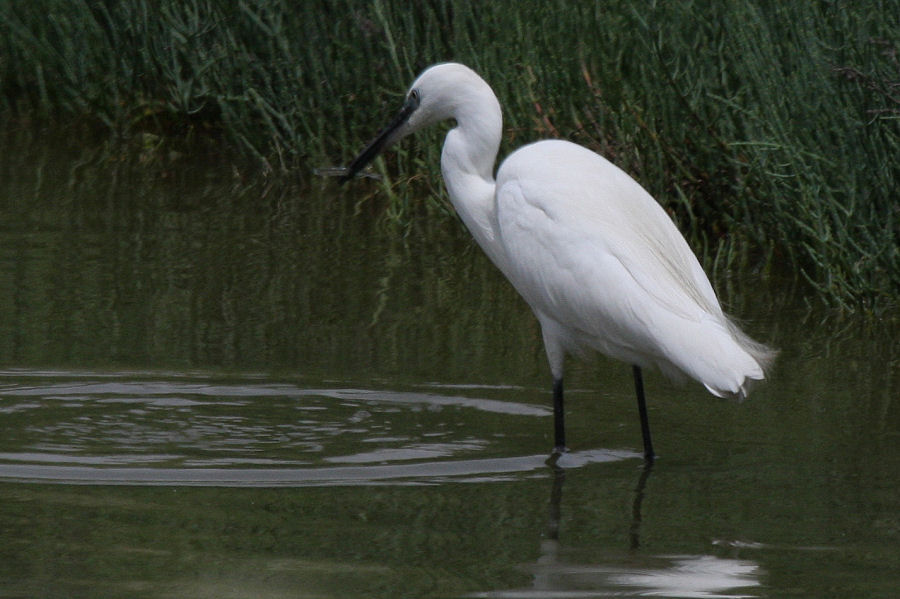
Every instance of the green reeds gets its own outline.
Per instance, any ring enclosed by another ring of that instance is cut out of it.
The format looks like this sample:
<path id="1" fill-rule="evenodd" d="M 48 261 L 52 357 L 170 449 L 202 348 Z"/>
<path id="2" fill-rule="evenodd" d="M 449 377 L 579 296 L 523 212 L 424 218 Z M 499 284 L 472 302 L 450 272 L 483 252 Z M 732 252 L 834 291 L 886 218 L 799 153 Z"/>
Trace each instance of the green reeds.
<path id="1" fill-rule="evenodd" d="M 765 249 L 756 266 L 787 269 L 808 280 L 825 300 L 845 308 L 882 311 L 896 307 L 900 289 L 900 209 L 897 160 L 900 137 L 900 2 L 871 0 L 863 3 L 717 1 L 659 2 L 473 2 L 434 0 L 414 4 L 384 1 L 144 0 L 6 0 L 0 4 L 0 110 L 11 119 L 57 123 L 88 121 L 124 140 L 150 132 L 170 144 L 220 137 L 270 170 L 310 170 L 315 166 L 345 163 L 394 111 L 406 86 L 423 67 L 441 60 L 459 60 L 478 70 L 494 86 L 506 113 L 504 152 L 541 137 L 565 137 L 599 150 L 632 174 L 659 199 L 708 257 L 753 255 L 723 247 L 743 244 Z M 423 171 L 436 181 L 439 144 L 436 134 L 389 155 L 385 169 L 402 182 Z"/>

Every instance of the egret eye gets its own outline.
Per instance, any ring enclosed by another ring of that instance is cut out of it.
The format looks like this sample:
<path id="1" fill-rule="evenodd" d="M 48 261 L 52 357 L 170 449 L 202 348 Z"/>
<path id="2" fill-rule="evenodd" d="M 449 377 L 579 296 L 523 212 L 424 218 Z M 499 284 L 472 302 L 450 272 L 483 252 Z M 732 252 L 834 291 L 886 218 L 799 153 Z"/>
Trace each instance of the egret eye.
<path id="1" fill-rule="evenodd" d="M 409 96 L 409 100 L 416 104 L 420 103 L 420 97 L 418 89 L 414 89 L 410 91 Z"/>

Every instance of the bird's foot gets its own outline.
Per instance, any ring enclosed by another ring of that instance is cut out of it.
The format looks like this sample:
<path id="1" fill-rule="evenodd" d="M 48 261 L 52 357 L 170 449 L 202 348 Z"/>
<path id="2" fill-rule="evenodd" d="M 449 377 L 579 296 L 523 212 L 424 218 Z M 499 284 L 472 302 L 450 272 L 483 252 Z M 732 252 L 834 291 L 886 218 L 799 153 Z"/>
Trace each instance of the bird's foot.
<path id="1" fill-rule="evenodd" d="M 545 463 L 552 467 L 556 467 L 558 460 L 565 454 L 569 452 L 569 449 L 565 446 L 555 446 L 550 455 L 547 459 Z"/>

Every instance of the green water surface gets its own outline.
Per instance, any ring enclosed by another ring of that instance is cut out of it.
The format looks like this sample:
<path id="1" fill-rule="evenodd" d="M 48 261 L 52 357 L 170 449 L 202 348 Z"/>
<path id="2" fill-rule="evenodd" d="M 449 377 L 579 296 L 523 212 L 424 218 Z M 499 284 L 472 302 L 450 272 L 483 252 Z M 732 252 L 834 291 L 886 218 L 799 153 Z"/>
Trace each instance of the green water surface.
<path id="1" fill-rule="evenodd" d="M 570 453 L 555 470 L 544 463 L 552 444 L 548 373 L 537 325 L 527 308 L 451 216 L 417 218 L 407 227 L 381 218 L 384 204 L 371 180 L 338 189 L 329 179 L 279 182 L 248 178 L 207 159 L 155 153 L 131 159 L 14 139 L 0 164 L 0 597 L 26 597 L 896 597 L 900 589 L 900 411 L 897 400 L 900 353 L 896 323 L 835 315 L 815 306 L 802 288 L 748 272 L 715 271 L 714 282 L 726 304 L 757 338 L 782 348 L 773 376 L 742 403 L 714 399 L 697 384 L 675 386 L 655 374 L 646 374 L 650 417 L 660 458 L 650 471 L 639 458 L 640 435 L 628 365 L 607 361 L 571 363 L 567 374 Z"/>

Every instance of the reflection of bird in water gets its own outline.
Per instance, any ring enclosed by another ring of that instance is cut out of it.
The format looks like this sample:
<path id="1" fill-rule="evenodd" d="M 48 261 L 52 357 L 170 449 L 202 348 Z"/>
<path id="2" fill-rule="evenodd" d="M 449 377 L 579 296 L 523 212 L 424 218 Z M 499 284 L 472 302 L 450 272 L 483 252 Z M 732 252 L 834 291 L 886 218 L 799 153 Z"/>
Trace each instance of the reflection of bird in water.
<path id="1" fill-rule="evenodd" d="M 762 379 L 773 352 L 750 339 L 723 313 L 713 288 L 692 251 L 662 207 L 630 176 L 596 153 L 564 140 L 547 140 L 528 145 L 512 153 L 493 174 L 493 169 L 502 134 L 501 106 L 489 85 L 467 66 L 450 63 L 430 67 L 412 84 L 400 113 L 352 163 L 343 174 L 342 182 L 353 178 L 389 144 L 424 127 L 451 118 L 457 125 L 447 133 L 440 164 L 452 204 L 477 242 L 532 308 L 540 323 L 553 380 L 555 451 L 564 452 L 563 369 L 565 355 L 596 351 L 632 364 L 641 421 L 645 457 L 651 461 L 654 456 L 644 397 L 641 368 L 655 366 L 673 378 L 690 377 L 702 383 L 714 396 L 746 395 L 749 382 Z"/>
<path id="2" fill-rule="evenodd" d="M 630 552 L 613 552 L 604 563 L 585 564 L 570 560 L 577 548 L 567 547 L 560 541 L 560 521 L 563 485 L 565 481 L 565 471 L 560 468 L 554 468 L 546 537 L 540 543 L 540 555 L 531 569 L 534 578 L 530 588 L 481 592 L 469 596 L 489 598 L 577 597 L 582 598 L 636 596 L 723 598 L 732 599 L 757 596 L 748 593 L 748 588 L 760 586 L 758 565 L 750 560 L 722 558 L 710 555 L 643 556 L 638 554 L 642 503 L 651 469 L 650 464 L 641 471 L 634 493 L 630 534 Z"/>

